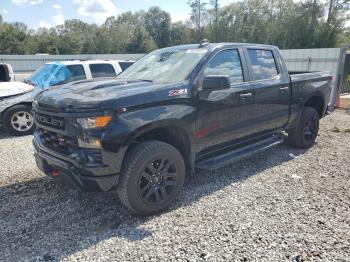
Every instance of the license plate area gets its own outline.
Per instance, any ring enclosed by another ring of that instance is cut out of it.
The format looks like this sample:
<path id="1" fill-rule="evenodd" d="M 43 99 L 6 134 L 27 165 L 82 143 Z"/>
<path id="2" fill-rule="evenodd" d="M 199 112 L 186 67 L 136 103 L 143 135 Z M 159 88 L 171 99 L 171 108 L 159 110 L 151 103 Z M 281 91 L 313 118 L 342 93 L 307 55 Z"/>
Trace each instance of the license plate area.
<path id="1" fill-rule="evenodd" d="M 35 157 L 36 163 L 39 169 L 47 175 L 51 174 L 51 168 L 48 164 L 46 160 L 43 159 L 37 155 Z"/>

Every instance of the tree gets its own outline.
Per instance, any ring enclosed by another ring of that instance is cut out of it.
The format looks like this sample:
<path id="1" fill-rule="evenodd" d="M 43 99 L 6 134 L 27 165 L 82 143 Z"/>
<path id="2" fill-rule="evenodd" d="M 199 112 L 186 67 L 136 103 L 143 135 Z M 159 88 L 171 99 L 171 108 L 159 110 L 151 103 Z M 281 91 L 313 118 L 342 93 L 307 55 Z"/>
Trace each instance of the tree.
<path id="1" fill-rule="evenodd" d="M 219 6 L 219 0 L 191 0 L 187 2 L 191 8 L 191 21 L 172 23 L 169 14 L 157 7 L 152 7 L 148 11 L 128 12 L 123 13 L 116 17 L 110 17 L 100 26 L 86 23 L 76 19 L 68 20 L 62 25 L 50 29 L 42 28 L 34 30 L 29 28 L 23 23 L 6 23 L 0 15 L 0 54 L 25 54 L 46 53 L 55 54 L 106 53 L 147 52 L 162 47 L 198 42 L 203 38 L 207 38 L 211 41 L 224 42 L 251 42 L 277 45 L 281 48 L 308 48 L 335 47 L 350 41 L 349 29 L 345 26 L 348 19 L 348 12 L 350 8 L 350 0 L 239 0 L 225 6 Z"/>
<path id="2" fill-rule="evenodd" d="M 12 24 L 3 23 L 0 28 L 0 53 L 5 54 L 22 54 L 26 53 L 25 41 L 28 36 L 28 29 L 26 25 L 22 23 L 17 22 Z"/>
<path id="3" fill-rule="evenodd" d="M 189 44 L 193 42 L 193 40 L 190 27 L 182 22 L 175 22 L 177 23 L 173 23 L 171 27 L 170 40 L 170 45 L 174 45 Z"/>
<path id="4" fill-rule="evenodd" d="M 219 10 L 218 0 L 211 0 L 210 2 L 214 9 L 215 13 L 215 39 L 217 43 L 218 41 L 218 8 Z"/>
<path id="5" fill-rule="evenodd" d="M 350 9 L 350 0 L 340 0 L 342 1 L 336 0 L 329 0 L 328 3 L 328 10 L 327 19 L 327 23 L 330 23 L 335 16 L 337 16 L 337 13 L 341 12 L 345 10 L 346 11 Z"/>
<path id="6" fill-rule="evenodd" d="M 46 53 L 54 55 L 60 53 L 59 48 L 57 44 L 60 40 L 59 37 L 56 32 L 55 29 L 51 28 L 51 29 L 42 28 L 37 31 L 37 35 L 32 35 L 28 40 L 27 44 L 30 48 L 31 49 L 33 54 L 38 53 Z"/>
<path id="7" fill-rule="evenodd" d="M 144 28 L 140 27 L 138 27 L 135 31 L 131 41 L 128 46 L 127 51 L 134 53 L 146 53 L 154 50 L 157 49 L 156 43 L 154 41 L 150 35 Z"/>
<path id="8" fill-rule="evenodd" d="M 107 19 L 104 25 L 108 28 L 110 36 L 112 39 L 112 48 L 111 52 L 114 53 L 137 52 L 142 52 L 139 50 L 144 50 L 155 49 L 156 45 L 153 39 L 145 29 L 145 14 L 144 10 L 139 12 L 128 12 L 121 14 L 118 18 L 112 17 Z M 132 43 L 138 39 L 137 41 L 144 41 L 141 39 L 145 39 L 145 43 L 140 42 L 136 43 Z"/>
<path id="9" fill-rule="evenodd" d="M 202 35 L 202 20 L 204 20 L 203 17 L 206 17 L 206 7 L 207 3 L 202 0 L 189 0 L 188 3 L 191 9 L 190 17 L 192 21 L 197 29 L 197 38 L 198 42 L 201 41 Z"/>
<path id="10" fill-rule="evenodd" d="M 164 11 L 163 11 L 158 7 L 151 7 L 145 15 L 145 28 L 152 37 L 159 48 L 161 48 L 169 46 L 170 42 L 171 20 L 170 14 Z"/>

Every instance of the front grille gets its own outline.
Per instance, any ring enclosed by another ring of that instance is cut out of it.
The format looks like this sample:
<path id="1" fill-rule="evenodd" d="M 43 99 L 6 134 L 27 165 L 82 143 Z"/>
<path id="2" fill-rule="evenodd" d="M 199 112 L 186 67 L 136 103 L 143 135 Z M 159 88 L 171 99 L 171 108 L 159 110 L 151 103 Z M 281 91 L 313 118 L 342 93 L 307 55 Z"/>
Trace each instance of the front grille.
<path id="1" fill-rule="evenodd" d="M 64 109 L 59 107 L 55 107 L 51 105 L 40 102 L 38 102 L 37 107 L 38 109 L 50 112 L 64 112 Z"/>
<path id="2" fill-rule="evenodd" d="M 38 130 L 40 138 L 42 142 L 46 147 L 58 152 L 62 154 L 64 154 L 68 155 L 73 153 L 78 147 L 77 140 L 63 135 L 40 128 Z"/>
<path id="3" fill-rule="evenodd" d="M 39 124 L 53 128 L 64 130 L 65 128 L 65 122 L 64 118 L 59 117 L 55 117 L 43 114 L 37 114 L 39 113 L 35 114 L 35 119 Z"/>

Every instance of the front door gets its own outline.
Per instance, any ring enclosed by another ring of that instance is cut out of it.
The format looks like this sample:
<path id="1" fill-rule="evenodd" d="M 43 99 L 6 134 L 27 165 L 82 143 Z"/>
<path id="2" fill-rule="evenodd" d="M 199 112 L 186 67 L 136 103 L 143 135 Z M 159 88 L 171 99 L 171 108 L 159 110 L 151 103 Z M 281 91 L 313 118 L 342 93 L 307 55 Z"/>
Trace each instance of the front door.
<path id="1" fill-rule="evenodd" d="M 208 63 L 205 67 L 199 79 L 201 79 L 198 84 L 197 107 L 198 115 L 196 123 L 196 136 L 199 147 L 199 151 L 204 153 L 208 150 L 212 151 L 223 147 L 233 141 L 245 136 L 250 135 L 253 131 L 251 126 L 255 117 L 254 98 L 254 91 L 246 81 L 248 77 L 245 60 L 240 58 L 244 57 L 243 50 L 237 49 L 225 49 L 217 52 Z M 213 75 L 228 76 L 230 80 L 231 87 L 223 90 L 205 90 L 201 88 L 201 82 L 207 76 L 215 76 Z"/>

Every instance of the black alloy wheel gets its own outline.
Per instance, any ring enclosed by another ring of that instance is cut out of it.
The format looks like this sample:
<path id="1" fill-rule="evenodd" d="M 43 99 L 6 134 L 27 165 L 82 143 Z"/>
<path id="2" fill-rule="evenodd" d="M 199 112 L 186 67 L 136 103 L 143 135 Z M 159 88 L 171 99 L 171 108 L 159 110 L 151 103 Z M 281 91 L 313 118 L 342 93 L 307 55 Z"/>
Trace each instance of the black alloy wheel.
<path id="1" fill-rule="evenodd" d="M 139 182 L 139 193 L 142 198 L 146 203 L 151 204 L 158 204 L 164 201 L 171 195 L 173 191 L 176 186 L 177 180 L 177 169 L 175 164 L 173 161 L 166 158 L 161 158 L 153 161 L 147 164 L 143 172 L 140 177 Z"/>

